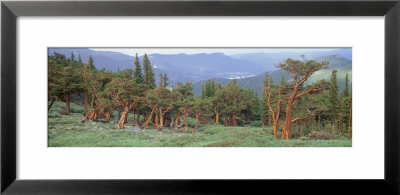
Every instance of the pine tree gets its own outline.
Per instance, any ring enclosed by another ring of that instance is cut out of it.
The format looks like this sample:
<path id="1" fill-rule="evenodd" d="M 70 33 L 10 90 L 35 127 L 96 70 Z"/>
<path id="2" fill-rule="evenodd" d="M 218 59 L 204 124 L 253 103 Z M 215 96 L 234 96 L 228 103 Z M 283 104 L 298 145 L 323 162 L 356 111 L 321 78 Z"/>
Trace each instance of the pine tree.
<path id="1" fill-rule="evenodd" d="M 282 87 L 286 85 L 287 83 L 287 82 L 283 73 L 281 75 L 281 79 L 280 84 Z M 272 79 L 272 78 L 271 77 L 271 79 Z"/>
<path id="2" fill-rule="evenodd" d="M 70 57 L 72 61 L 75 61 L 75 57 L 73 52 L 71 52 L 71 57 Z"/>
<path id="3" fill-rule="evenodd" d="M 159 80 L 160 78 L 159 83 L 159 87 L 161 87 L 159 88 L 164 87 L 163 76 L 163 74 L 161 73 L 159 73 Z"/>
<path id="4" fill-rule="evenodd" d="M 84 87 L 83 80 L 83 75 L 82 70 L 75 66 L 75 63 L 69 59 L 68 59 L 63 55 L 58 53 L 54 53 L 54 56 L 50 56 L 48 61 L 49 65 L 48 64 L 49 70 L 49 94 L 54 94 L 53 97 L 57 94 L 58 98 L 66 103 L 65 109 L 65 113 L 69 115 L 71 98 L 77 93 L 83 91 Z"/>
<path id="5" fill-rule="evenodd" d="M 108 97 L 112 98 L 115 106 L 121 108 L 122 112 L 121 116 L 117 124 L 117 129 L 124 129 L 124 125 L 130 111 L 138 102 L 143 101 L 144 91 L 142 87 L 136 84 L 134 80 L 127 78 L 122 78 L 116 77 L 112 79 L 110 83 L 106 86 L 105 91 Z"/>
<path id="6" fill-rule="evenodd" d="M 278 131 L 281 108 L 281 104 L 283 100 L 281 98 L 281 90 L 284 84 L 285 84 L 285 80 L 283 74 L 282 75 L 281 82 L 281 86 L 277 85 L 274 85 L 272 77 L 268 78 L 268 76 L 266 73 L 266 77 L 263 82 L 264 84 L 263 88 L 264 96 L 264 103 L 267 107 L 264 109 L 268 109 L 270 113 L 270 116 L 267 112 L 263 114 L 267 116 L 267 117 L 271 116 L 273 125 L 272 126 L 272 130 L 271 134 L 276 138 L 278 138 Z M 270 118 L 266 118 L 267 121 Z"/>
<path id="7" fill-rule="evenodd" d="M 340 98 L 340 115 L 339 119 L 341 119 L 339 122 L 339 132 L 341 132 L 341 128 L 347 129 L 351 127 L 351 99 L 349 89 L 349 83 L 348 74 L 347 72 L 345 79 L 345 90 L 341 93 Z M 344 123 L 344 125 L 340 124 L 343 123 Z"/>
<path id="8" fill-rule="evenodd" d="M 139 59 L 138 55 L 136 52 L 135 64 L 134 62 L 135 66 L 134 77 L 137 84 L 143 84 L 143 77 L 142 70 Z"/>
<path id="9" fill-rule="evenodd" d="M 88 64 L 88 68 L 94 70 L 96 70 L 96 67 L 94 65 L 94 61 L 91 55 L 89 58 Z"/>
<path id="10" fill-rule="evenodd" d="M 283 62 L 279 63 L 276 67 L 280 68 L 286 71 L 293 76 L 293 81 L 291 84 L 292 86 L 290 87 L 291 91 L 288 98 L 286 102 L 286 114 L 285 121 L 283 125 L 282 134 L 281 139 L 287 140 L 291 138 L 291 129 L 292 123 L 305 118 L 309 118 L 309 115 L 302 117 L 297 117 L 292 120 L 292 114 L 293 104 L 295 100 L 299 98 L 312 92 L 321 91 L 326 88 L 326 83 L 322 81 L 309 86 L 305 89 L 302 87 L 305 81 L 315 72 L 319 70 L 327 68 L 329 63 L 325 61 L 319 62 L 312 60 L 307 60 L 303 54 L 302 56 L 302 60 L 294 60 L 290 58 L 287 59 Z"/>
<path id="11" fill-rule="evenodd" d="M 345 90 L 343 91 L 343 95 L 344 97 L 348 97 L 349 95 L 349 82 L 348 73 L 346 73 L 345 82 Z"/>
<path id="12" fill-rule="evenodd" d="M 81 64 L 83 63 L 81 57 L 79 53 L 78 55 L 78 63 Z"/>
<path id="13" fill-rule="evenodd" d="M 330 104 L 329 108 L 331 116 L 331 119 L 334 125 L 338 116 L 339 108 L 339 95 L 338 97 L 339 87 L 337 81 L 337 70 L 335 69 L 333 69 L 331 75 L 330 89 L 329 94 Z"/>
<path id="14" fill-rule="evenodd" d="M 267 104 L 267 100 L 265 96 L 263 94 L 260 105 L 259 114 L 261 118 L 262 123 L 266 125 L 269 125 L 269 109 Z M 265 89 L 269 87 L 270 85 L 270 81 L 269 74 L 267 71 L 265 74 L 265 79 L 262 81 L 263 85 L 263 89 Z"/>
<path id="15" fill-rule="evenodd" d="M 261 82 L 263 82 L 263 87 L 268 87 L 269 83 L 269 74 L 267 71 L 265 74 L 265 79 Z"/>
<path id="16" fill-rule="evenodd" d="M 163 83 L 165 88 L 169 85 L 168 78 L 167 74 L 165 73 L 164 72 Z"/>
<path id="17" fill-rule="evenodd" d="M 205 85 L 202 81 L 201 86 L 201 98 L 204 99 L 205 99 L 206 96 L 206 92 Z"/>
<path id="18" fill-rule="evenodd" d="M 146 53 L 143 58 L 144 77 L 144 84 L 150 89 L 154 89 L 156 87 L 155 82 L 155 78 L 154 73 L 152 69 L 150 61 Z"/>

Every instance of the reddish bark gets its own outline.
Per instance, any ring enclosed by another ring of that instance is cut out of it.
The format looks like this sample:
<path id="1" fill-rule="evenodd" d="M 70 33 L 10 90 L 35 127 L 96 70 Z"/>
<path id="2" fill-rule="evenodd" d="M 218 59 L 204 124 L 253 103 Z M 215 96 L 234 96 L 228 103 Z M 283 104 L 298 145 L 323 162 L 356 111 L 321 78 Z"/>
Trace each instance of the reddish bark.
<path id="1" fill-rule="evenodd" d="M 278 135 L 277 134 L 279 122 L 280 114 L 280 106 L 281 102 L 280 98 L 277 102 L 277 108 L 276 113 L 273 109 L 271 103 L 271 93 L 267 93 L 266 90 L 264 93 L 267 99 L 267 104 L 271 113 L 273 121 L 273 129 L 272 133 L 276 139 Z"/>
<path id="2" fill-rule="evenodd" d="M 286 114 L 286 118 L 283 126 L 281 139 L 284 140 L 289 140 L 291 137 L 291 133 L 292 115 L 292 111 L 293 103 L 296 97 L 296 96 L 299 86 L 298 84 L 295 84 L 293 91 L 290 96 L 287 103 Z"/>
<path id="3" fill-rule="evenodd" d="M 110 113 L 104 113 L 105 118 L 105 122 L 109 123 L 107 122 L 109 122 L 111 117 Z"/>
<path id="4" fill-rule="evenodd" d="M 233 116 L 232 114 L 233 120 L 233 126 L 235 126 L 235 128 L 238 124 L 237 123 L 237 116 L 236 112 Z"/>
<path id="5" fill-rule="evenodd" d="M 179 124 L 181 113 L 182 112 L 178 111 L 177 116 L 175 122 L 175 130 L 178 130 L 179 126 L 178 124 Z"/>
<path id="6" fill-rule="evenodd" d="M 71 95 L 67 94 L 65 96 L 66 105 L 66 109 L 65 110 L 68 115 L 70 112 L 70 96 Z"/>
<path id="7" fill-rule="evenodd" d="M 126 120 L 129 110 L 129 108 L 130 107 L 126 106 L 125 105 L 124 110 L 121 115 L 119 122 L 118 120 L 117 128 L 120 129 L 124 129 L 125 120 Z"/>
<path id="8" fill-rule="evenodd" d="M 199 113 L 196 113 L 196 124 L 193 130 L 192 131 L 191 135 L 193 136 L 193 135 L 198 128 L 199 122 Z"/>
<path id="9" fill-rule="evenodd" d="M 150 121 L 157 106 L 154 106 L 151 112 L 148 116 L 145 122 L 144 121 L 143 127 L 147 126 Z"/>
<path id="10" fill-rule="evenodd" d="M 216 116 L 215 118 L 215 122 L 217 126 L 218 125 L 220 124 L 219 119 L 219 113 L 216 107 L 214 107 L 214 111 Z"/>

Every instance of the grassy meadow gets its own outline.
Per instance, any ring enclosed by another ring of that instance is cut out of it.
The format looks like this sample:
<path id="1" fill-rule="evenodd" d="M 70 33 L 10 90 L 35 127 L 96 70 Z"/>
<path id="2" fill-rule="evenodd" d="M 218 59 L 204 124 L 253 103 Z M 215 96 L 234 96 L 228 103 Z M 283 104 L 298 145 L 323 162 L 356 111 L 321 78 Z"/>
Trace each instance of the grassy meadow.
<path id="1" fill-rule="evenodd" d="M 331 140 L 313 140 L 306 136 L 288 140 L 275 139 L 269 132 L 271 131 L 270 127 L 261 128 L 259 125 L 248 125 L 241 127 L 226 127 L 222 125 L 216 125 L 202 124 L 192 137 L 190 133 L 195 124 L 195 119 L 190 117 L 188 133 L 184 134 L 182 128 L 176 131 L 173 129 L 165 128 L 160 132 L 154 128 L 139 129 L 131 126 L 133 114 L 129 114 L 128 121 L 124 129 L 116 129 L 117 117 L 117 112 L 114 112 L 114 116 L 109 123 L 104 123 L 100 121 L 89 121 L 82 123 L 83 114 L 83 107 L 72 103 L 71 106 L 71 113 L 68 115 L 61 114 L 66 104 L 57 100 L 49 111 L 48 120 L 48 146 L 51 147 L 352 147 L 352 140 L 345 137 L 337 137 Z"/>

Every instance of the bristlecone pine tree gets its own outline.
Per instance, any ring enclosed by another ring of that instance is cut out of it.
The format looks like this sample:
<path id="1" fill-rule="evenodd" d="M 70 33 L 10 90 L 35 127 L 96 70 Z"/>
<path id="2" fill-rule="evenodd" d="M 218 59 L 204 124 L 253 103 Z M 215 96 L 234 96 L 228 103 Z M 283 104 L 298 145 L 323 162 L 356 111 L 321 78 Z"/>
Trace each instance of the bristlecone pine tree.
<path id="1" fill-rule="evenodd" d="M 286 140 L 291 139 L 291 127 L 292 123 L 303 118 L 304 117 L 297 117 L 292 120 L 292 110 L 294 101 L 299 98 L 312 92 L 319 91 L 325 89 L 326 87 L 325 83 L 318 83 L 314 84 L 303 90 L 299 90 L 306 80 L 315 72 L 319 70 L 327 68 L 329 63 L 325 61 L 321 62 L 318 62 L 314 60 L 309 60 L 305 59 L 304 55 L 302 55 L 302 60 L 288 59 L 280 63 L 275 67 L 283 69 L 292 75 L 292 81 L 291 85 L 292 90 L 289 92 L 289 96 L 287 100 L 286 111 L 286 117 L 283 126 L 281 139 Z"/>
<path id="2" fill-rule="evenodd" d="M 82 92 L 84 89 L 83 81 L 82 68 L 78 62 L 72 59 L 68 59 L 63 55 L 55 52 L 53 56 L 49 56 L 49 62 L 48 60 L 49 70 L 49 95 L 53 103 L 56 96 L 61 100 L 66 103 L 65 109 L 65 113 L 69 114 L 70 110 L 70 106 L 71 98 L 78 93 Z M 51 109 L 52 103 L 48 107 L 49 111 Z"/>
<path id="3" fill-rule="evenodd" d="M 113 99 L 115 106 L 122 108 L 122 113 L 120 118 L 117 124 L 117 129 L 124 129 L 124 125 L 129 111 L 133 108 L 134 105 L 141 101 L 143 101 L 143 97 L 144 89 L 138 85 L 134 79 L 124 78 L 120 78 L 116 77 L 118 78 L 113 78 L 111 82 L 107 85 L 106 90 L 107 95 Z"/>
<path id="4" fill-rule="evenodd" d="M 268 79 L 268 73 L 266 73 L 266 77 L 264 81 L 263 82 L 264 87 L 263 85 L 264 96 L 266 99 L 268 108 L 271 113 L 273 125 L 272 135 L 276 138 L 278 137 L 278 131 L 281 108 L 281 104 L 284 99 L 285 98 L 284 96 L 287 92 L 289 86 L 288 85 L 283 74 L 282 75 L 281 79 L 281 83 L 282 84 L 278 85 L 273 84 L 273 82 L 272 77 Z M 276 102 L 275 109 L 272 105 L 272 102 Z"/>

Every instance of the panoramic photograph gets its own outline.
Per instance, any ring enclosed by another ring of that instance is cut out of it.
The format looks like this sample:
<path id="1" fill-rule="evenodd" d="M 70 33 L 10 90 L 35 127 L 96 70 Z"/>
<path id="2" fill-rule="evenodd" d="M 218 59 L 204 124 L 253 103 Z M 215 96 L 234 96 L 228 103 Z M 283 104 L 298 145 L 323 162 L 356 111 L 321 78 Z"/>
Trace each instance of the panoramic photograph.
<path id="1" fill-rule="evenodd" d="M 48 147 L 352 147 L 352 48 L 175 48 L 61 48 L 48 48 Z"/>

